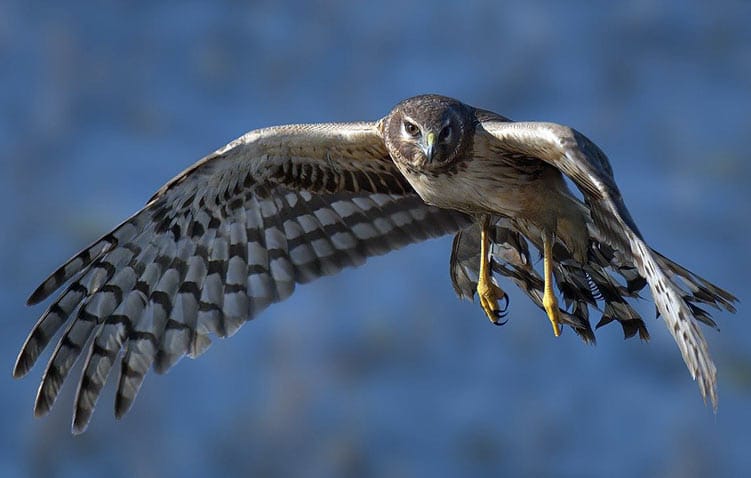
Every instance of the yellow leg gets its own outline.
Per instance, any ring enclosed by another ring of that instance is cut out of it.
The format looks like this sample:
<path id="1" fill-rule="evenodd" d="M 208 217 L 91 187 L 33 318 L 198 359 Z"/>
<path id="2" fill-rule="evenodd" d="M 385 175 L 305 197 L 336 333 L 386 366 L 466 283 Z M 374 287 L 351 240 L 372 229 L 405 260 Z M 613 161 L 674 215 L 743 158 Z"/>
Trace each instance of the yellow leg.
<path id="1" fill-rule="evenodd" d="M 505 306 L 503 310 L 498 306 L 498 301 L 502 299 L 506 301 L 506 307 L 508 304 L 507 294 L 499 287 L 492 282 L 489 261 L 489 240 L 488 236 L 489 218 L 487 217 L 483 219 L 481 231 L 481 256 L 477 292 L 482 308 L 493 325 L 503 325 L 507 321 L 501 321 L 505 314 Z"/>
<path id="2" fill-rule="evenodd" d="M 552 274 L 553 264 L 552 249 L 554 240 L 552 235 L 544 234 L 543 238 L 544 282 L 544 288 L 543 305 L 553 328 L 553 332 L 556 337 L 560 335 L 560 330 L 559 326 L 560 320 L 560 314 L 556 297 L 553 290 L 553 272 Z"/>

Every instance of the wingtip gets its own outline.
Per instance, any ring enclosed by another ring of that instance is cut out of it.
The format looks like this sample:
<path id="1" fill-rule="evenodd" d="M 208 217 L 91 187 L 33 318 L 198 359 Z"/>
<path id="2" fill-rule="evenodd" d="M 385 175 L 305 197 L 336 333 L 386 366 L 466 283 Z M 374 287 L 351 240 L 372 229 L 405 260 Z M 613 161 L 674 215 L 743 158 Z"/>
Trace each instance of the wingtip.
<path id="1" fill-rule="evenodd" d="M 34 416 L 38 418 L 46 416 L 50 411 L 56 398 L 56 393 L 50 394 L 46 386 L 47 382 L 43 379 L 38 389 L 34 404 Z"/>
<path id="2" fill-rule="evenodd" d="M 717 415 L 719 403 L 719 399 L 715 372 L 713 372 L 709 380 L 698 371 L 690 370 L 692 378 L 698 384 L 702 400 L 705 406 L 711 404 L 714 415 Z"/>
<path id="3" fill-rule="evenodd" d="M 83 414 L 78 412 L 78 410 L 74 410 L 71 426 L 71 433 L 75 436 L 80 435 L 86 431 L 88 427 L 91 415 L 92 414 Z"/>
<path id="4" fill-rule="evenodd" d="M 58 396 L 62 382 L 61 377 L 52 368 L 48 366 L 37 391 L 34 404 L 34 413 L 35 417 L 43 417 L 49 413 Z"/>
<path id="5" fill-rule="evenodd" d="M 12 374 L 13 378 L 18 379 L 22 378 L 27 375 L 29 371 L 33 368 L 39 355 L 38 353 L 35 355 L 31 350 L 29 346 L 29 339 L 27 339 L 17 357 L 13 367 Z"/>
<path id="6" fill-rule="evenodd" d="M 34 405 L 34 416 L 37 418 L 41 418 L 47 415 L 51 409 L 51 405 L 42 400 L 37 399 Z"/>
<path id="7" fill-rule="evenodd" d="M 123 394 L 117 393 L 115 401 L 115 406 L 114 415 L 117 420 L 121 420 L 127 413 L 130 409 L 132 405 L 133 400 L 129 399 L 122 395 Z"/>
<path id="8" fill-rule="evenodd" d="M 42 301 L 46 297 L 43 293 L 43 288 L 44 287 L 40 286 L 32 292 L 26 301 L 26 306 L 32 306 L 37 304 Z"/>
<path id="9" fill-rule="evenodd" d="M 21 355 L 20 354 L 13 367 L 12 374 L 13 379 L 19 379 L 25 376 L 28 372 L 30 367 L 24 363 L 22 363 Z"/>
<path id="10" fill-rule="evenodd" d="M 709 396 L 705 395 L 702 397 L 704 402 L 705 406 L 711 404 L 712 410 L 714 415 L 716 416 L 718 412 L 719 403 L 719 399 L 718 397 L 716 388 L 712 387 L 708 395 Z"/>
<path id="11" fill-rule="evenodd" d="M 719 404 L 719 399 L 716 384 L 713 383 L 712 386 L 710 394 L 710 399 L 712 406 L 713 412 L 716 416 L 718 410 Z"/>
<path id="12" fill-rule="evenodd" d="M 56 277 L 60 275 L 60 271 L 56 271 L 46 278 L 29 296 L 26 301 L 26 306 L 32 306 L 38 304 L 44 300 L 62 284 L 58 283 L 57 287 L 52 288 L 52 284 L 56 281 Z"/>

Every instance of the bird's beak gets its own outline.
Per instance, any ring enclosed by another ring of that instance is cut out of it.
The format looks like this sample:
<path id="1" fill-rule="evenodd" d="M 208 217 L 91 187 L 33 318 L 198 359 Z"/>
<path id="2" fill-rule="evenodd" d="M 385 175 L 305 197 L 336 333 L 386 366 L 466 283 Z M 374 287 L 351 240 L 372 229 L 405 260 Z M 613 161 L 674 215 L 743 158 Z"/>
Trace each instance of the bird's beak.
<path id="1" fill-rule="evenodd" d="M 422 146 L 422 148 L 428 162 L 432 162 L 433 156 L 435 152 L 435 147 L 434 149 L 435 144 L 436 136 L 434 132 L 430 132 L 425 136 L 425 140 Z"/>

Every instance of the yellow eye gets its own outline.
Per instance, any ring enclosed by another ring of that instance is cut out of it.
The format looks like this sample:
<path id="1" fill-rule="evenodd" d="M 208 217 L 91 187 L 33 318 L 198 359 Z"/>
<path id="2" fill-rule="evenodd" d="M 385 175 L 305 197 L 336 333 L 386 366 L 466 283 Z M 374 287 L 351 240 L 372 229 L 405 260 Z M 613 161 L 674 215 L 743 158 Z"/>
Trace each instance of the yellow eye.
<path id="1" fill-rule="evenodd" d="M 405 120 L 403 124 L 404 131 L 409 135 L 413 137 L 415 137 L 419 135 L 420 134 L 420 130 L 417 125 L 409 121 Z"/>

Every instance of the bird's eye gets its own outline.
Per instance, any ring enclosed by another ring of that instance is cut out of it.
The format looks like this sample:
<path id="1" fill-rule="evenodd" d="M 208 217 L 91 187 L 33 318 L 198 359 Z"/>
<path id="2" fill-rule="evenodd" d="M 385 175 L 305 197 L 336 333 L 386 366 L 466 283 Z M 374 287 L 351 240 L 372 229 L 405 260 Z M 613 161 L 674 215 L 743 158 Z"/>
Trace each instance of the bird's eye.
<path id="1" fill-rule="evenodd" d="M 413 137 L 415 137 L 419 135 L 420 131 L 418 127 L 413 123 L 409 121 L 404 121 L 403 126 L 405 132 L 409 135 Z"/>
<path id="2" fill-rule="evenodd" d="M 439 141 L 442 141 L 446 139 L 451 135 L 452 131 L 452 129 L 450 125 L 446 125 L 440 132 L 439 137 Z"/>

